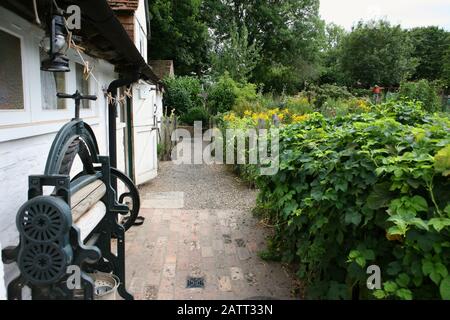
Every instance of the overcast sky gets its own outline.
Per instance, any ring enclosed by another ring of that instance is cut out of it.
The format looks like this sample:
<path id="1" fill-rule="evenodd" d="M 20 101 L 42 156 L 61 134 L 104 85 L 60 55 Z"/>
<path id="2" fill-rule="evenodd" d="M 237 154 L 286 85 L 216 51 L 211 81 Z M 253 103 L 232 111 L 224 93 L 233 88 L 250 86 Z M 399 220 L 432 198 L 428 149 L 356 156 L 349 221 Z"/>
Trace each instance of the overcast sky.
<path id="1" fill-rule="evenodd" d="M 408 28 L 422 26 L 436 25 L 442 27 L 450 32 L 450 0 L 320 0 L 321 4 L 320 10 L 322 18 L 329 22 L 333 22 L 344 27 L 349 31 L 353 24 L 361 19 L 366 20 L 377 18 L 386 18 L 393 23 L 400 23 L 403 27 Z"/>

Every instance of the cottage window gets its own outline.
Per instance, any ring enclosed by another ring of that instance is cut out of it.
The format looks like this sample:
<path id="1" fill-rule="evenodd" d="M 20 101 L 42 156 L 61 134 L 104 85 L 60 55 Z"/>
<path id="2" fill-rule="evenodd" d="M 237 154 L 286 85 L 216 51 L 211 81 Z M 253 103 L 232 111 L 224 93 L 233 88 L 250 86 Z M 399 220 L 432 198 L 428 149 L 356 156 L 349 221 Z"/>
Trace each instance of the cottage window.
<path id="1" fill-rule="evenodd" d="M 82 60 L 73 50 L 68 50 L 67 55 L 70 60 L 70 72 L 63 73 L 41 72 L 40 68 L 42 59 L 49 57 L 41 49 L 41 42 L 45 35 L 45 31 L 4 8 L 0 6 L 0 142 L 32 136 L 55 132 L 67 121 L 74 117 L 74 101 L 67 99 L 58 99 L 55 95 L 59 92 L 74 93 L 77 89 L 84 94 L 92 94 L 99 95 L 99 88 L 92 78 L 86 79 L 83 76 L 84 67 L 81 61 L 89 57 L 84 55 Z M 96 101 L 88 102 L 84 101 L 82 105 L 81 116 L 91 124 L 98 123 L 98 106 Z M 96 66 L 97 60 L 90 59 L 91 66 Z"/>
<path id="2" fill-rule="evenodd" d="M 58 93 L 66 93 L 66 73 L 62 72 L 51 72 L 41 71 L 41 75 L 42 109 L 45 110 L 61 110 L 66 109 L 66 99 L 58 99 L 56 95 Z M 41 61 L 46 58 L 46 54 L 41 52 Z"/>
<path id="3" fill-rule="evenodd" d="M 86 78 L 84 74 L 84 66 L 78 63 L 76 63 L 76 71 L 75 69 L 76 77 L 76 88 L 81 94 L 85 95 L 89 95 L 90 93 L 89 79 L 86 79 Z M 81 105 L 82 109 L 90 109 L 90 101 L 88 100 L 82 100 L 82 101 Z"/>
<path id="4" fill-rule="evenodd" d="M 21 39 L 0 29 L 0 55 L 0 110 L 24 110 L 24 98 L 22 74 L 21 42 Z"/>

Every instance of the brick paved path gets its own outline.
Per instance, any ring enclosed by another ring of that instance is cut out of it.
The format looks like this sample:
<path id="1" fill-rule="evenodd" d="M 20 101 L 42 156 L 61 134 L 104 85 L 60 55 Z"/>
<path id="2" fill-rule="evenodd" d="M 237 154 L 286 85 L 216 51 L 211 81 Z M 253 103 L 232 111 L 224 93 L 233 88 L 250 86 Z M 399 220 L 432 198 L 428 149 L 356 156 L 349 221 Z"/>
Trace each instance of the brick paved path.
<path id="1" fill-rule="evenodd" d="M 265 248 L 266 231 L 252 215 L 249 208 L 253 205 L 255 192 L 248 189 L 240 183 L 222 166 L 190 165 L 175 166 L 170 162 L 162 163 L 158 178 L 140 189 L 143 205 L 140 214 L 146 217 L 144 225 L 131 228 L 126 235 L 127 257 L 127 286 L 137 299 L 236 299 L 265 298 L 290 299 L 292 282 L 287 271 L 278 263 L 266 262 L 257 257 L 257 252 Z M 203 183 L 209 180 L 214 181 L 199 195 L 192 188 L 192 183 Z M 188 288 L 188 279 L 193 280 L 203 279 L 203 288 Z M 211 199 L 211 209 L 203 198 Z M 244 200 L 249 205 L 245 208 L 240 202 Z M 193 174 L 197 179 L 190 181 Z"/>

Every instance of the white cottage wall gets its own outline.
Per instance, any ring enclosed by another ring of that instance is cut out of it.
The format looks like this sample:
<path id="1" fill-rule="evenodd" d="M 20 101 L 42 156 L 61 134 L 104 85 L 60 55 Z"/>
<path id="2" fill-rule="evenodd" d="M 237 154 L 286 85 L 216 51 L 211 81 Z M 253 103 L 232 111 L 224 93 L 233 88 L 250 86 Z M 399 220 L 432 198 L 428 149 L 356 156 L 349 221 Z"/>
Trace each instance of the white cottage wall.
<path id="1" fill-rule="evenodd" d="M 135 44 L 137 48 L 140 52 L 146 62 L 147 62 L 147 42 L 148 44 L 147 35 L 148 33 L 146 16 L 147 14 L 145 8 L 145 0 L 140 0 L 139 3 L 138 8 L 135 13 L 134 18 L 135 23 L 134 34 Z"/>
<path id="2" fill-rule="evenodd" d="M 39 118 L 39 113 L 45 114 L 40 105 L 40 83 L 34 83 L 36 76 L 31 73 L 39 73 L 39 53 L 38 42 L 35 41 L 27 44 L 25 55 L 26 55 L 27 71 L 24 75 L 25 80 L 30 84 L 31 106 L 30 112 L 34 115 L 29 121 L 12 125 L 0 126 L 0 209 L 0 241 L 4 247 L 18 244 L 18 234 L 15 224 L 17 210 L 27 200 L 28 176 L 43 173 L 48 153 L 56 133 L 73 115 L 73 100 L 67 100 L 68 112 L 62 113 L 60 118 L 43 121 Z M 93 129 L 99 145 L 99 151 L 103 156 L 108 154 L 107 100 L 104 95 L 103 91 L 117 76 L 114 70 L 114 66 L 105 61 L 85 56 L 95 66 L 94 73 L 98 83 L 91 79 L 90 85 L 91 93 L 97 95 L 98 100 L 92 103 L 92 110 L 88 112 L 83 112 L 84 119 Z M 72 93 L 76 88 L 73 70 L 67 74 L 66 87 L 68 93 Z M 26 26 L 26 22 L 10 12 L 2 8 L 0 16 L 16 21 L 22 25 Z M 14 266 L 5 265 L 5 277 L 8 284 L 17 271 Z M 72 61 L 71 68 L 73 68 L 77 57 L 72 51 L 69 55 Z M 72 173 L 74 174 L 81 168 L 78 161 Z M 124 154 L 123 147 L 119 145 L 118 154 Z M 10 116 L 7 114 L 0 114 L 4 118 Z M 31 26 L 29 30 L 34 30 Z"/>

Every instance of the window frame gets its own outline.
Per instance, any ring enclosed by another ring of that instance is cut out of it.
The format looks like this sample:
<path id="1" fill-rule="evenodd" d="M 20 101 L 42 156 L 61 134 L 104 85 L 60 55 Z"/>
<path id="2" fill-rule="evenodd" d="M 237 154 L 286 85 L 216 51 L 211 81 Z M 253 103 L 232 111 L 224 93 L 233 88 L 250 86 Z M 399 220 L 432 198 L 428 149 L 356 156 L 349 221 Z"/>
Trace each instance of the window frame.
<path id="1" fill-rule="evenodd" d="M 66 99 L 66 109 L 43 110 L 42 97 L 40 61 L 40 43 L 46 32 L 16 14 L 0 6 L 0 29 L 20 39 L 23 89 L 24 93 L 24 108 L 19 110 L 0 110 L 0 142 L 54 132 L 58 130 L 62 123 L 66 122 L 74 117 L 74 100 Z M 83 63 L 75 51 L 71 49 L 66 54 L 69 59 L 70 72 L 65 73 L 65 83 L 66 93 L 74 93 L 76 89 L 75 63 Z M 98 101 L 90 101 L 90 109 L 80 109 L 80 115 L 87 123 L 94 124 L 99 123 L 99 105 Z M 99 95 L 99 86 L 90 76 L 89 81 L 89 88 L 90 94 Z M 82 53 L 83 59 L 88 60 L 93 67 L 101 62 Z"/>
<path id="2" fill-rule="evenodd" d="M 36 71 L 39 76 L 39 81 L 36 86 L 32 85 L 36 94 L 36 98 L 39 102 L 32 106 L 32 120 L 30 124 L 37 123 L 43 121 L 66 120 L 72 118 L 74 113 L 71 107 L 70 101 L 65 101 L 65 109 L 44 109 L 42 103 L 43 94 L 42 87 L 41 82 L 42 84 L 40 65 L 40 60 L 39 45 L 37 51 L 39 62 L 38 67 Z M 69 84 L 70 72 L 65 72 L 65 84 L 66 92 Z"/>
<path id="3" fill-rule="evenodd" d="M 9 34 L 19 39 L 20 43 L 22 74 L 23 102 L 24 109 L 11 109 L 5 110 L 0 109 L 0 126 L 11 125 L 18 124 L 31 121 L 30 93 L 29 80 L 28 76 L 29 72 L 29 68 L 28 51 L 30 48 L 28 41 L 26 41 L 29 30 L 25 21 L 21 19 L 17 19 L 17 20 L 7 13 L 5 9 L 0 8 L 0 30 Z"/>
<path id="4" fill-rule="evenodd" d="M 67 110 L 69 104 L 68 104 L 66 99 L 64 99 L 60 100 L 64 102 L 64 108 L 62 109 L 57 109 L 59 108 L 53 109 L 44 109 L 42 104 L 41 107 L 41 108 L 43 112 L 48 112 L 57 111 L 60 113 Z M 64 77 L 64 84 L 65 92 L 63 93 L 67 93 L 68 79 L 68 72 L 61 72 L 60 75 L 61 73 Z M 40 89 L 41 95 L 41 103 L 43 96 L 42 98 L 43 93 L 42 86 L 42 79 L 40 79 L 41 83 L 41 91 Z M 42 73 L 46 71 L 40 71 L 40 77 Z M 41 56 L 39 56 L 40 60 L 41 62 Z M 52 74 L 56 74 L 58 73 L 54 73 Z M 51 73 L 53 72 L 48 72 Z"/>
<path id="5" fill-rule="evenodd" d="M 71 81 L 69 81 L 69 85 L 68 89 L 70 93 L 74 93 L 78 88 L 76 88 L 76 64 L 79 64 L 83 66 L 83 62 L 78 54 L 74 50 L 70 50 L 66 53 L 70 61 L 70 67 L 71 71 L 70 73 L 71 77 Z M 89 101 L 90 109 L 84 109 L 80 105 L 80 117 L 85 118 L 90 118 L 98 116 L 98 98 L 96 101 Z M 98 86 L 94 79 L 90 76 L 88 80 L 89 95 L 97 95 L 97 99 L 98 97 Z M 97 60 L 86 56 L 83 52 L 81 55 L 85 61 L 89 61 L 90 68 L 94 68 L 94 73 L 98 63 Z M 74 113 L 74 105 L 72 109 Z"/>

